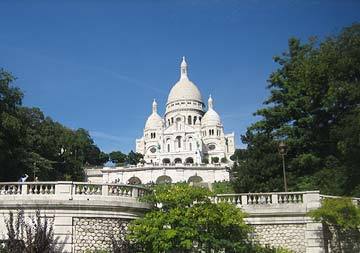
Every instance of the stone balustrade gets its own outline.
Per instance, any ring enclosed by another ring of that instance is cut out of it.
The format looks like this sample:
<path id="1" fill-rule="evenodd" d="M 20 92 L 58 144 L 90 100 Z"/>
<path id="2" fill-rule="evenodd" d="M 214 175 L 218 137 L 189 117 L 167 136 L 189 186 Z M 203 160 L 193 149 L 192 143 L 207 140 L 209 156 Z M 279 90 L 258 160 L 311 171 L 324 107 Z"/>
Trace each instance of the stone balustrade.
<path id="1" fill-rule="evenodd" d="M 20 208 L 25 210 L 29 215 L 37 209 L 41 209 L 42 214 L 48 217 L 53 221 L 55 237 L 64 248 L 64 252 L 83 252 L 96 246 L 107 248 L 111 247 L 111 243 L 107 240 L 111 235 L 121 233 L 121 227 L 126 227 L 130 220 L 143 216 L 152 206 L 146 203 L 139 201 L 139 197 L 143 196 L 149 192 L 145 187 L 131 185 L 59 181 L 55 182 L 12 182 L 0 183 L 0 232 L 6 231 L 5 221 L 8 217 L 9 211 L 15 211 Z M 320 195 L 318 191 L 305 191 L 301 192 L 279 192 L 228 194 L 218 194 L 211 199 L 216 203 L 227 202 L 235 205 L 243 210 L 247 215 L 245 221 L 254 228 L 254 240 L 264 245 L 289 248 L 297 253 L 323 253 L 326 247 L 324 243 L 322 224 L 313 220 L 308 216 L 308 212 L 321 206 L 322 200 L 329 198 L 338 198 L 334 196 Z M 360 198 L 352 198 L 355 205 L 360 205 Z M 0 237 L 5 237 L 4 232 Z"/>
<path id="2" fill-rule="evenodd" d="M 146 188 L 139 186 L 115 184 L 99 184 L 79 182 L 59 181 L 55 182 L 8 182 L 0 183 L 0 201 L 2 197 L 18 195 L 23 197 L 28 196 L 32 196 L 45 195 L 53 197 L 51 198 L 61 197 L 64 195 L 70 199 L 74 199 L 78 196 L 85 196 L 89 197 L 94 196 L 108 196 L 118 197 L 137 198 L 142 196 L 149 192 Z"/>
<path id="3" fill-rule="evenodd" d="M 214 202 L 218 203 L 219 202 L 226 202 L 234 204 L 240 207 L 245 206 L 267 205 L 276 204 L 282 205 L 283 204 L 306 204 L 305 201 L 310 199 L 306 197 L 314 194 L 318 196 L 318 200 L 320 200 L 320 196 L 318 191 L 306 191 L 302 192 L 284 192 L 262 193 L 252 193 L 230 194 L 219 194 L 213 198 Z"/>

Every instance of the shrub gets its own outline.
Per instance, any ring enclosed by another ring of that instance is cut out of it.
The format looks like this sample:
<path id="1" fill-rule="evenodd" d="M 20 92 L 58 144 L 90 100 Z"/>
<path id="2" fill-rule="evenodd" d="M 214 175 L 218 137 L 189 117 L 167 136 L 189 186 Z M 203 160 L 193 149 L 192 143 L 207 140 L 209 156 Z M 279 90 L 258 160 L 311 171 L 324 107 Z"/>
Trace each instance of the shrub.
<path id="1" fill-rule="evenodd" d="M 36 212 L 35 217 L 32 217 L 30 223 L 25 223 L 24 213 L 21 209 L 17 214 L 16 218 L 14 218 L 14 214 L 11 211 L 9 214 L 9 218 L 10 219 L 6 220 L 7 238 L 4 243 L 3 252 L 20 253 L 35 253 L 33 252 L 50 253 L 58 252 L 61 250 L 56 248 L 56 240 L 54 240 L 53 227 L 52 223 L 49 223 L 48 218 L 41 218 L 39 209 Z"/>
<path id="2" fill-rule="evenodd" d="M 336 199 L 326 199 L 322 202 L 322 206 L 318 209 L 314 210 L 309 213 L 311 217 L 318 221 L 323 223 L 328 236 L 325 239 L 332 252 L 349 253 L 360 252 L 360 233 L 359 229 L 360 225 L 360 209 L 353 204 L 351 198 L 338 198 Z"/>

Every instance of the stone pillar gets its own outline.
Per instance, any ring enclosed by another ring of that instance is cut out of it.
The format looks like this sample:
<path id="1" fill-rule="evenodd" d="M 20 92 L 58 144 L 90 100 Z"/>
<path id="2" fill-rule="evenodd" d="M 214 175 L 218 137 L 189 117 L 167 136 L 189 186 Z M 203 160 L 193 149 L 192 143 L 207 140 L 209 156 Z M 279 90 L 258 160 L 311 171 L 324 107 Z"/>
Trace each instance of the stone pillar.
<path id="1" fill-rule="evenodd" d="M 102 187 L 102 196 L 108 196 L 109 188 L 108 190 L 109 187 L 106 183 L 104 186 L 104 184 L 100 187 Z"/>
<path id="2" fill-rule="evenodd" d="M 60 252 L 68 253 L 72 252 L 73 241 L 73 237 L 72 230 L 73 219 L 71 215 L 64 215 L 66 214 L 56 212 L 55 215 L 53 228 L 54 230 L 54 237 L 56 241 L 57 239 L 57 246 L 61 248 L 63 250 Z"/>
<path id="3" fill-rule="evenodd" d="M 241 200 L 242 206 L 244 206 L 248 204 L 247 199 L 247 195 L 241 195 Z"/>
<path id="4" fill-rule="evenodd" d="M 272 194 L 271 199 L 272 197 L 272 204 L 278 204 L 278 194 Z"/>
<path id="5" fill-rule="evenodd" d="M 55 192 L 56 198 L 70 200 L 72 199 L 73 192 L 73 183 L 69 181 L 58 181 L 55 186 Z"/>
<path id="6" fill-rule="evenodd" d="M 325 253 L 324 239 L 323 228 L 322 224 L 314 221 L 310 217 L 306 217 L 306 221 L 305 241 L 306 245 L 306 253 Z M 321 206 L 320 197 L 319 191 L 312 191 L 304 193 L 303 198 L 303 202 L 306 206 L 306 211 L 308 212 Z"/>

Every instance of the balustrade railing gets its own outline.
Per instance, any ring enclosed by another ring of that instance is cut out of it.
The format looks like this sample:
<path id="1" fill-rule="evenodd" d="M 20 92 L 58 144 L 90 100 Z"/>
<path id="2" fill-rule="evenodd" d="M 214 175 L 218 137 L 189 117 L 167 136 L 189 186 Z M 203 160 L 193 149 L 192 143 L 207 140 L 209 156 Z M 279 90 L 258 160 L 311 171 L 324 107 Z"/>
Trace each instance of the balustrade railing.
<path id="1" fill-rule="evenodd" d="M 303 193 L 281 193 L 277 195 L 278 197 L 278 203 L 284 204 L 295 203 L 303 203 Z"/>
<path id="2" fill-rule="evenodd" d="M 22 187 L 27 187 L 27 192 L 25 192 L 29 195 L 50 195 L 55 194 L 55 188 L 56 182 L 52 183 L 44 182 L 46 183 L 40 182 L 36 182 L 32 183 L 28 183 Z"/>
<path id="3" fill-rule="evenodd" d="M 21 194 L 21 185 L 20 185 L 17 183 L 7 183 L 3 184 L 0 184 L 0 195 L 14 195 Z"/>
<path id="4" fill-rule="evenodd" d="M 221 202 L 225 202 L 234 204 L 238 206 L 251 206 L 272 205 L 301 204 L 310 201 L 309 196 L 314 194 L 318 196 L 318 192 L 273 192 L 271 193 L 251 193 L 229 194 L 219 194 L 214 197 L 213 201 L 217 203 Z"/>
<path id="5" fill-rule="evenodd" d="M 82 183 L 73 183 L 73 189 L 74 187 L 73 193 L 74 191 L 75 195 L 102 195 L 102 185 L 100 184 Z"/>
<path id="6" fill-rule="evenodd" d="M 137 198 L 149 193 L 149 190 L 140 186 L 113 184 L 98 184 L 82 182 L 77 182 L 59 181 L 57 182 L 6 182 L 0 183 L 0 198 L 5 195 L 9 196 L 13 195 L 22 196 L 32 196 L 51 195 L 57 197 L 68 199 L 73 199 L 77 197 L 80 199 L 84 196 L 91 197 L 101 196 L 124 197 Z"/>

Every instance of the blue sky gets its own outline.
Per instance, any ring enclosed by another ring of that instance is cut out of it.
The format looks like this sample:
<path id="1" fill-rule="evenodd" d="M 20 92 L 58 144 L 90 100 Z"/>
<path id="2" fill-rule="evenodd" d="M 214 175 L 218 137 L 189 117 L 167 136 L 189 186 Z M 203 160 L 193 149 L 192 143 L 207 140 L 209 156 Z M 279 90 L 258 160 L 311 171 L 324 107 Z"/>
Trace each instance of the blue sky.
<path id="1" fill-rule="evenodd" d="M 342 27 L 360 21 L 360 1 L 302 0 L 236 0 L 130 1 L 78 1 L 31 1 L 1 0 L 0 5 L 0 66 L 11 72 L 18 78 L 16 83 L 25 93 L 24 104 L 41 108 L 47 115 L 71 128 L 84 128 L 89 130 L 97 145 L 105 151 L 120 150 L 127 152 L 135 147 L 135 139 L 141 136 L 146 119 L 150 113 L 153 98 L 157 98 L 160 113 L 164 113 L 164 108 L 169 90 L 178 79 L 181 56 L 185 55 L 188 61 L 190 79 L 196 83 L 206 101 L 209 94 L 214 98 L 215 108 L 221 116 L 226 132 L 235 131 L 237 146 L 242 146 L 240 136 L 256 118 L 252 115 L 268 95 L 266 88 L 268 76 L 277 67 L 271 58 L 286 50 L 288 38 L 294 36 L 305 40 L 310 36 L 316 35 L 321 38 L 327 35 L 338 33 Z"/>

